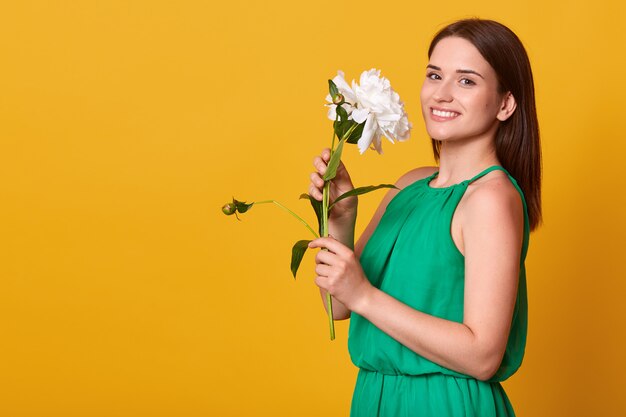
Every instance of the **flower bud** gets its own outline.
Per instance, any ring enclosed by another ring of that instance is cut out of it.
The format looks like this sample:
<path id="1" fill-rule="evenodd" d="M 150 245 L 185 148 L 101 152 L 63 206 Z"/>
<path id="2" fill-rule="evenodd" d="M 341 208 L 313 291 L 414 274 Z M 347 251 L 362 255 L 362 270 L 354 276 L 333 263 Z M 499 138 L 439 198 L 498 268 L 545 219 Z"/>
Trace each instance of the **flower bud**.
<path id="1" fill-rule="evenodd" d="M 332 97 L 333 104 L 338 105 L 340 105 L 344 103 L 344 97 L 342 94 L 338 93 Z"/>
<path id="2" fill-rule="evenodd" d="M 226 203 L 222 208 L 222 212 L 226 215 L 231 215 L 236 213 L 237 209 L 236 205 L 233 203 Z"/>

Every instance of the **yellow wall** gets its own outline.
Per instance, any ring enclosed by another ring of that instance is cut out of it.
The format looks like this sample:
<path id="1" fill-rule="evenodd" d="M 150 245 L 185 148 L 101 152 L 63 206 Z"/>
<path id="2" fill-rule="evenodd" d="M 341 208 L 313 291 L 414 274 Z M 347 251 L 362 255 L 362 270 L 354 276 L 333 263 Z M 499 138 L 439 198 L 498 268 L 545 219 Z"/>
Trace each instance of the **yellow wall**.
<path id="1" fill-rule="evenodd" d="M 329 77 L 342 68 L 349 80 L 370 67 L 381 68 L 405 102 L 415 127 L 411 141 L 396 145 L 384 144 L 386 154 L 359 156 L 355 148 L 347 149 L 344 159 L 358 185 L 391 182 L 408 169 L 433 162 L 418 106 L 428 41 L 441 25 L 469 15 L 497 19 L 513 28 L 525 42 L 534 66 L 544 153 L 544 226 L 532 236 L 528 264 L 530 307 L 529 343 L 524 366 L 505 386 L 519 416 L 618 416 L 626 407 L 623 391 L 626 304 L 624 155 L 625 35 L 626 11 L 622 1 L 446 1 L 317 1 L 304 4 L 288 0 L 207 2 L 205 1 L 29 1 L 3 2 L 0 13 L 0 416 L 347 416 L 356 371 L 346 352 L 347 323 L 337 323 L 338 340 L 329 343 L 325 318 L 312 276 L 312 257 L 306 256 L 299 279 L 294 283 L 288 268 L 290 244 L 307 236 L 307 230 L 275 208 L 259 206 L 241 222 L 223 216 L 218 208 L 232 196 L 249 200 L 276 198 L 312 218 L 307 205 L 296 197 L 306 190 L 312 157 L 331 140 L 323 102 Z M 383 194 L 362 197 L 360 231 Z"/>

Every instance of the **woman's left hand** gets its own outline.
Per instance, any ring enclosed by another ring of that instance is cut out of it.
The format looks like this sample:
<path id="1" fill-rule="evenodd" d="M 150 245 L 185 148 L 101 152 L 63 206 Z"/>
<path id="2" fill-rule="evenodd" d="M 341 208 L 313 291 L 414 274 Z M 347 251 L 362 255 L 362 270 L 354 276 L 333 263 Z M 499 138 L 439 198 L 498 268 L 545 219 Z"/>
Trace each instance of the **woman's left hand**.
<path id="1" fill-rule="evenodd" d="M 349 309 L 356 312 L 360 311 L 362 305 L 366 303 L 371 292 L 374 288 L 365 275 L 353 251 L 345 245 L 331 237 L 321 237 L 309 243 L 309 248 L 326 248 L 328 251 L 319 251 L 315 257 L 316 265 L 315 271 L 317 275 L 315 281 L 316 285 L 328 292 Z"/>

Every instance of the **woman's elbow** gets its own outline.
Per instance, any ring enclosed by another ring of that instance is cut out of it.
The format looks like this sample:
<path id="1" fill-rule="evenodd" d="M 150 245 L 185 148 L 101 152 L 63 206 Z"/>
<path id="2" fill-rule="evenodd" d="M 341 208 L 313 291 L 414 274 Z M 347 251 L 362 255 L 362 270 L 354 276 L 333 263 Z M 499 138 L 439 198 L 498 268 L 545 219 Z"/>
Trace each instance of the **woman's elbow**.
<path id="1" fill-rule="evenodd" d="M 471 376 L 480 381 L 488 381 L 494 376 L 498 369 L 498 367 L 495 367 L 487 366 L 483 368 L 478 370 L 472 375 Z"/>
<path id="2" fill-rule="evenodd" d="M 487 381 L 491 379 L 497 372 L 502 362 L 503 354 L 504 353 L 497 352 L 484 356 L 481 360 L 476 361 L 475 366 L 470 375 L 476 379 L 482 381 Z"/>
<path id="3" fill-rule="evenodd" d="M 345 311 L 337 312 L 338 311 L 333 311 L 333 319 L 337 321 L 341 321 L 344 320 L 349 319 L 351 315 L 351 311 L 346 309 Z"/>

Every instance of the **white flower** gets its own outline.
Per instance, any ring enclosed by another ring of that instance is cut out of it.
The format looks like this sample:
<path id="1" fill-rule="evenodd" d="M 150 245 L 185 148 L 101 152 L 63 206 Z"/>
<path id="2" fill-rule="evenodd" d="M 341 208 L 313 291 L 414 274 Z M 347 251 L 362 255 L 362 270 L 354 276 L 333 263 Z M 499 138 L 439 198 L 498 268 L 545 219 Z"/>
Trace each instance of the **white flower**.
<path id="1" fill-rule="evenodd" d="M 361 154 L 371 147 L 382 153 L 381 137 L 384 136 L 394 144 L 394 140 L 403 141 L 409 138 L 412 124 L 408 121 L 408 117 L 404 110 L 404 105 L 399 96 L 392 88 L 388 79 L 380 76 L 380 70 L 372 69 L 362 73 L 360 77 L 360 83 L 352 82 L 352 91 L 356 96 L 355 107 L 350 114 L 350 118 L 359 123 L 365 122 L 363 132 L 357 144 Z"/>
<path id="2" fill-rule="evenodd" d="M 364 153 L 369 147 L 383 154 L 381 139 L 383 135 L 394 144 L 394 140 L 403 141 L 409 138 L 412 126 L 404 109 L 404 105 L 399 96 L 392 88 L 388 79 L 380 76 L 380 70 L 371 69 L 362 73 L 360 77 L 360 85 L 352 80 L 352 87 L 346 82 L 343 71 L 339 71 L 333 80 L 340 94 L 344 96 L 345 102 L 342 106 L 350 116 L 347 118 L 360 124 L 365 122 L 362 134 L 357 143 L 360 153 Z M 328 116 L 329 120 L 336 120 L 336 106 L 332 101 L 330 94 L 325 97 L 329 105 Z"/>

